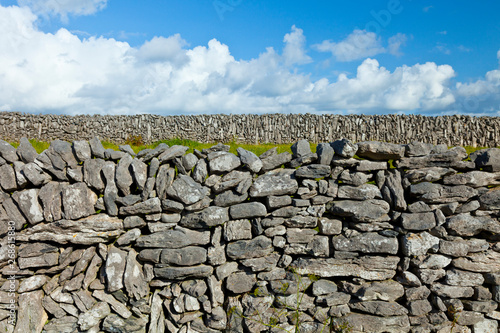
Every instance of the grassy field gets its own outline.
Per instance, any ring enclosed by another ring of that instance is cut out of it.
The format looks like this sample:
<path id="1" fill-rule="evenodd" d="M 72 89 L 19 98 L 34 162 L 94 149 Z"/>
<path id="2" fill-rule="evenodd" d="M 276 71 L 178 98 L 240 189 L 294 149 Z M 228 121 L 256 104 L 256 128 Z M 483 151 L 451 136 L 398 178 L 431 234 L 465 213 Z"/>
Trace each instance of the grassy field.
<path id="1" fill-rule="evenodd" d="M 136 153 L 144 149 L 150 148 L 154 148 L 161 143 L 164 143 L 170 146 L 177 145 L 182 145 L 191 148 L 187 151 L 192 153 L 194 149 L 203 150 L 201 149 L 209 148 L 217 143 L 202 143 L 190 140 L 177 139 L 161 140 L 148 145 L 142 144 L 140 139 L 136 138 L 135 140 L 130 140 L 128 143 Z M 235 142 L 225 143 L 225 144 L 230 146 L 230 152 L 236 154 L 236 149 L 240 147 L 253 152 L 257 155 L 259 155 L 272 148 L 277 147 L 278 153 L 286 152 L 286 151 L 291 153 L 290 144 L 279 144 L 265 143 L 256 145 L 254 144 L 244 144 Z M 40 153 L 49 147 L 50 143 L 33 139 L 29 140 L 38 153 Z M 111 142 L 103 141 L 102 143 L 105 149 L 110 148 L 116 150 L 120 149 L 118 145 Z M 481 149 L 485 147 L 476 147 L 466 146 L 465 148 L 468 154 Z M 315 153 L 317 144 L 311 143 L 311 150 Z M 15 148 L 20 144 L 17 142 L 10 142 Z"/>

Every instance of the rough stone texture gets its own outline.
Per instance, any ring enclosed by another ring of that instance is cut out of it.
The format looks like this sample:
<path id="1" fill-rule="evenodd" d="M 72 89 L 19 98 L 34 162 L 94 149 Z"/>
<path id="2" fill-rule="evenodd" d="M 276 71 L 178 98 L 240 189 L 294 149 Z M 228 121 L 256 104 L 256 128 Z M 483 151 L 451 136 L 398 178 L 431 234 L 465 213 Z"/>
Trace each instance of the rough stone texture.
<path id="1" fill-rule="evenodd" d="M 301 332 L 319 332 L 330 316 L 353 327 L 353 332 L 449 332 L 451 328 L 450 305 L 460 311 L 454 330 L 485 332 L 497 329 L 500 283 L 499 221 L 500 195 L 495 189 L 498 179 L 493 156 L 478 169 L 474 163 L 466 161 L 464 149 L 413 142 L 408 146 L 362 142 L 360 154 L 372 154 L 365 160 L 352 158 L 359 148 L 346 140 L 322 143 L 314 154 L 305 140 L 294 145 L 293 155 L 272 149 L 258 157 L 240 149 L 236 158 L 223 143 L 188 155 L 185 147 L 161 145 L 131 157 L 129 153 L 103 149 L 99 141 L 53 142 L 48 150 L 36 157 L 26 139 L 18 150 L 4 146 L 14 166 L 9 192 L 0 191 L 0 259 L 4 281 L 0 293 L 2 329 L 44 332 L 192 332 L 215 333 L 223 331 L 247 333 L 266 330 L 262 323 L 252 320 L 260 317 L 269 322 L 274 311 L 284 310 L 275 330 L 293 329 L 294 311 L 300 296 L 299 316 Z M 14 287 L 21 304 L 31 314 L 18 321 L 18 328 L 8 324 L 9 292 Z M 26 301 L 38 292 L 36 304 Z M 354 141 L 371 140 L 366 133 Z M 8 242 L 15 228 L 15 245 Z M 149 134 L 162 129 L 158 122 Z M 9 163 L 2 157 L 0 164 L 11 167 Z M 8 279 L 15 270 L 16 280 Z"/>

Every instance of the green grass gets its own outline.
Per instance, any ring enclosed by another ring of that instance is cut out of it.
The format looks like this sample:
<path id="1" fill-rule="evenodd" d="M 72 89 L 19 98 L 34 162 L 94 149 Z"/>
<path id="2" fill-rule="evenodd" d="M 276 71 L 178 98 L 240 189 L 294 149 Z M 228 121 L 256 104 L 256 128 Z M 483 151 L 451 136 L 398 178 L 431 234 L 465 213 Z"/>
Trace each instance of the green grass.
<path id="1" fill-rule="evenodd" d="M 191 140 L 179 139 L 174 139 L 162 140 L 149 144 L 134 145 L 129 143 L 132 148 L 136 153 L 144 149 L 153 149 L 161 143 L 165 143 L 169 146 L 177 145 L 181 145 L 189 147 L 188 152 L 192 152 L 196 149 L 201 151 L 218 143 L 203 143 Z M 291 143 L 285 144 L 274 144 L 270 143 L 254 144 L 237 143 L 236 141 L 225 143 L 225 144 L 230 146 L 230 152 L 237 154 L 237 148 L 240 147 L 249 151 L 253 152 L 258 156 L 270 149 L 277 147 L 278 153 L 289 152 L 291 153 Z M 30 142 L 39 154 L 50 146 L 50 142 L 39 141 L 35 139 L 31 139 Z M 119 145 L 112 142 L 102 141 L 102 145 L 106 149 L 110 148 L 115 150 L 119 150 Z M 486 147 L 478 147 L 464 146 L 468 154 Z M 316 150 L 317 144 L 311 142 L 311 149 L 314 153 Z M 16 148 L 19 146 L 19 142 L 10 142 Z M 354 158 L 358 158 L 356 155 Z"/>

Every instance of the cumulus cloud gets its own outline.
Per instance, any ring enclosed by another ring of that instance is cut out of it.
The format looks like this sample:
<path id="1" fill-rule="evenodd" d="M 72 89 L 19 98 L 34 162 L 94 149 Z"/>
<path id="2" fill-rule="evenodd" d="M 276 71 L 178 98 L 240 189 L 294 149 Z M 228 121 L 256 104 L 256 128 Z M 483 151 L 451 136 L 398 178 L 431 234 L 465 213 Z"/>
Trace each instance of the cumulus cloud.
<path id="1" fill-rule="evenodd" d="M 431 63 L 402 66 L 390 71 L 371 58 L 366 59 L 358 66 L 356 76 L 341 74 L 333 81 L 323 78 L 312 80 L 310 75 L 297 70 L 298 65 L 311 61 L 306 52 L 306 40 L 302 30 L 294 26 L 285 37 L 281 54 L 270 46 L 254 59 L 237 60 L 232 56 L 228 46 L 215 39 L 209 41 L 207 45 L 191 46 L 179 35 L 155 37 L 138 47 L 131 47 L 128 43 L 105 37 L 82 37 L 63 28 L 52 34 L 40 31 L 35 24 L 37 17 L 28 7 L 0 7 L 0 110 L 13 111 L 73 114 L 126 114 L 149 113 L 165 114 L 202 113 L 346 112 L 370 113 L 421 112 L 437 113 L 457 109 L 472 95 L 487 110 L 494 109 L 500 95 L 500 70 L 489 71 L 483 80 L 451 87 L 451 80 L 456 74 L 451 66 Z M 377 39 L 372 37 L 374 48 L 378 48 Z M 479 100 L 476 96 L 486 96 Z"/>
<path id="2" fill-rule="evenodd" d="M 381 53 L 385 53 L 386 51 L 382 44 L 382 40 L 374 32 L 370 32 L 363 30 L 356 29 L 345 39 L 337 43 L 330 40 L 326 40 L 314 47 L 321 52 L 331 52 L 333 56 L 335 56 L 338 61 L 351 61 L 374 56 Z"/>
<path id="3" fill-rule="evenodd" d="M 28 6 L 35 13 L 41 15 L 52 15 L 59 16 L 64 20 L 66 20 L 68 14 L 79 15 L 91 15 L 101 10 L 106 7 L 107 0 L 18 0 L 18 4 L 21 6 Z"/>
<path id="4" fill-rule="evenodd" d="M 339 42 L 334 42 L 330 40 L 326 40 L 319 44 L 313 46 L 315 49 L 321 52 L 330 52 L 335 57 L 337 61 L 345 62 L 357 60 L 375 56 L 379 54 L 388 53 L 395 55 L 401 55 L 400 47 L 405 44 L 407 40 L 407 36 L 405 34 L 399 33 L 389 38 L 387 48 L 383 46 L 382 38 L 376 35 L 378 34 L 364 30 L 356 29 L 343 40 Z"/>
<path id="5" fill-rule="evenodd" d="M 293 24 L 291 32 L 285 35 L 284 40 L 285 46 L 283 50 L 283 54 L 284 60 L 287 65 L 300 64 L 310 63 L 313 60 L 305 53 L 305 45 L 306 39 L 303 33 L 303 30 L 298 28 Z"/>

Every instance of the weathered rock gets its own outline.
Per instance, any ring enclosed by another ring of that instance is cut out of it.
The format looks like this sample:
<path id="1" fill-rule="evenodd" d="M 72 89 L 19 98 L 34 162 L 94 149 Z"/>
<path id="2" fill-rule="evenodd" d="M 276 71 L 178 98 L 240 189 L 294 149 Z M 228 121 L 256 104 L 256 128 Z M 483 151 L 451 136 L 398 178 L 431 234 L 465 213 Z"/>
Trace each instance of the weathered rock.
<path id="1" fill-rule="evenodd" d="M 13 198 L 24 215 L 30 224 L 34 225 L 44 220 L 42 207 L 40 205 L 38 201 L 38 194 L 39 190 L 35 189 L 31 189 L 18 192 L 14 192 L 11 197 Z"/>
<path id="2" fill-rule="evenodd" d="M 252 237 L 251 224 L 248 220 L 244 219 L 240 220 L 229 221 L 224 224 L 224 239 L 229 242 L 236 240 L 251 239 Z"/>
<path id="3" fill-rule="evenodd" d="M 108 316 L 112 312 L 108 304 L 104 302 L 98 302 L 90 309 L 86 312 L 79 315 L 78 319 L 78 323 L 80 330 L 86 331 L 99 324 L 101 320 Z"/>
<path id="4" fill-rule="evenodd" d="M 444 177 L 443 184 L 448 185 L 464 185 L 476 188 L 478 187 L 498 185 L 500 184 L 500 172 L 494 173 L 490 173 L 482 171 L 473 171 L 465 173 L 457 174 Z"/>
<path id="5" fill-rule="evenodd" d="M 27 163 L 22 167 L 21 171 L 25 178 L 35 186 L 39 186 L 48 183 L 52 179 L 51 176 L 44 172 L 37 164 L 33 163 Z"/>
<path id="6" fill-rule="evenodd" d="M 158 156 L 158 159 L 160 163 L 161 164 L 175 159 L 175 158 L 183 156 L 189 148 L 189 147 L 178 145 L 174 145 L 163 150 L 164 147 L 160 148 L 164 151 L 160 154 L 155 156 L 152 157 L 154 157 Z"/>
<path id="7" fill-rule="evenodd" d="M 130 188 L 133 183 L 133 180 L 131 172 L 131 164 L 133 160 L 132 156 L 126 154 L 118 163 L 116 169 L 116 185 L 122 194 L 126 196 L 130 194 Z"/>
<path id="8" fill-rule="evenodd" d="M 101 171 L 104 166 L 106 162 L 102 159 L 89 159 L 84 162 L 83 166 L 84 176 L 84 180 L 86 184 L 90 187 L 94 189 L 98 192 L 103 192 L 105 185 L 101 175 Z"/>
<path id="9" fill-rule="evenodd" d="M 118 210 L 120 215 L 127 215 L 148 214 L 154 214 L 162 212 L 161 206 L 161 202 L 158 197 L 154 197 L 145 201 L 137 203 L 131 206 L 122 207 Z"/>
<path id="10" fill-rule="evenodd" d="M 33 332 L 41 332 L 44 325 L 47 321 L 48 317 L 42 305 L 42 301 L 44 294 L 42 290 L 32 292 L 20 294 L 18 302 L 19 308 L 23 310 L 19 312 L 18 317 L 16 322 L 15 333 Z"/>
<path id="11" fill-rule="evenodd" d="M 295 179 L 295 170 L 287 169 L 280 169 L 278 170 L 270 171 L 258 177 L 250 188 L 250 192 L 249 193 L 251 197 L 262 197 L 272 195 L 276 196 L 280 195 L 293 194 L 297 191 L 298 187 L 298 183 Z"/>
<path id="12" fill-rule="evenodd" d="M 493 251 L 489 250 L 485 252 L 473 253 L 468 254 L 467 257 L 464 257 L 453 259 L 452 264 L 455 267 L 464 270 L 475 272 L 483 273 L 496 272 L 500 271 L 500 253 Z"/>
<path id="13" fill-rule="evenodd" d="M 218 151 L 219 152 L 213 152 L 208 154 L 209 168 L 212 173 L 217 173 L 228 172 L 236 168 L 241 165 L 241 160 L 235 155 L 231 153 Z"/>
<path id="14" fill-rule="evenodd" d="M 273 251 L 272 241 L 268 238 L 264 236 L 258 236 L 251 240 L 241 240 L 231 243 L 227 244 L 227 254 L 230 258 L 235 259 L 243 259 L 256 258 L 265 256 L 269 254 Z"/>
<path id="15" fill-rule="evenodd" d="M 13 167 L 9 164 L 5 164 L 5 165 L 0 166 L 0 185 L 3 190 L 9 192 L 13 191 L 17 189 L 17 185 L 15 172 Z"/>
<path id="16" fill-rule="evenodd" d="M 339 186 L 338 191 L 337 197 L 340 199 L 363 200 L 377 199 L 381 199 L 382 197 L 381 193 L 378 187 L 374 185 L 370 184 L 364 184 L 360 186 Z"/>
<path id="17" fill-rule="evenodd" d="M 390 219 L 388 215 L 390 208 L 389 204 L 385 201 L 372 199 L 373 200 L 359 201 L 344 200 L 340 201 L 334 201 L 327 205 L 327 209 L 333 214 L 340 216 L 344 216 L 352 218 L 355 222 L 374 222 L 389 221 Z"/>
<path id="18" fill-rule="evenodd" d="M 242 163 L 243 164 L 247 166 L 252 172 L 258 173 L 261 169 L 263 165 L 262 161 L 252 152 L 246 150 L 241 147 L 237 149 L 238 154 Z"/>
<path id="19" fill-rule="evenodd" d="M 438 203 L 461 202 L 465 202 L 478 194 L 477 190 L 467 186 L 462 185 L 456 186 L 447 186 L 434 183 L 423 182 L 415 185 L 411 185 L 409 189 L 411 195 L 418 199 L 428 203 Z"/>
<path id="20" fill-rule="evenodd" d="M 62 202 L 64 210 L 64 214 L 65 218 L 73 220 L 88 216 L 95 213 L 94 206 L 97 200 L 97 195 L 93 192 L 83 183 L 75 183 L 77 184 L 70 185 L 63 187 L 62 192 Z"/>
<path id="21" fill-rule="evenodd" d="M 230 207 L 229 212 L 232 218 L 236 220 L 238 219 L 242 219 L 256 217 L 262 217 L 266 216 L 267 212 L 265 205 L 259 202 L 250 202 L 248 203 L 243 203 L 234 205 Z"/>
<path id="22" fill-rule="evenodd" d="M 330 143 L 319 143 L 316 148 L 316 152 L 318 156 L 318 162 L 319 164 L 330 165 L 330 164 L 335 153 L 334 149 Z"/>
<path id="23" fill-rule="evenodd" d="M 387 317 L 392 316 L 402 316 L 408 314 L 408 310 L 401 305 L 395 302 L 373 301 L 367 301 L 363 302 L 349 303 L 350 308 L 356 310 L 363 312 L 368 313 L 379 316 Z"/>
<path id="24" fill-rule="evenodd" d="M 470 154 L 470 158 L 475 164 L 477 169 L 482 168 L 488 171 L 495 172 L 500 171 L 500 149 L 496 148 L 487 148 L 489 149 L 484 149 L 476 151 Z"/>
<path id="25" fill-rule="evenodd" d="M 187 205 L 193 204 L 197 202 L 207 195 L 209 194 L 209 190 L 193 180 L 192 178 L 184 175 L 180 175 L 172 184 L 167 190 L 167 194 L 171 197 L 176 199 L 182 202 Z"/>
<path id="26" fill-rule="evenodd" d="M 435 214 L 432 212 L 427 212 L 423 213 L 412 213 L 414 214 L 403 213 L 401 216 L 401 222 L 404 229 L 411 230 L 417 230 L 421 231 L 425 230 L 429 230 L 435 227 L 436 223 Z"/>
<path id="27" fill-rule="evenodd" d="M 260 156 L 260 158 L 263 164 L 261 171 L 262 171 L 266 172 L 277 168 L 291 161 L 292 159 L 292 155 L 287 152 L 283 152 L 285 153 L 277 154 L 273 154 L 264 158 L 263 156 L 265 153 Z"/>
<path id="28" fill-rule="evenodd" d="M 431 286 L 431 291 L 435 294 L 439 296 L 451 298 L 467 298 L 471 297 L 474 293 L 474 289 L 470 287 L 452 286 L 445 285 L 438 283 L 436 283 Z"/>
<path id="29" fill-rule="evenodd" d="M 467 157 L 466 150 L 462 147 L 454 147 L 449 150 L 443 152 L 420 157 L 415 157 L 403 158 L 396 163 L 397 167 L 400 168 L 417 169 L 431 167 L 445 167 L 456 164 L 458 165 L 458 163 Z"/>
<path id="30" fill-rule="evenodd" d="M 137 300 L 147 297 L 149 293 L 149 287 L 146 280 L 141 266 L 137 260 L 136 261 L 137 252 L 133 249 L 128 252 L 126 260 L 126 264 L 124 273 L 123 277 L 124 285 L 129 297 L 133 298 Z M 108 257 L 109 259 L 109 252 Z"/>
<path id="31" fill-rule="evenodd" d="M 405 152 L 405 146 L 383 142 L 369 141 L 363 142 L 358 142 L 358 149 L 356 154 L 360 157 L 376 160 L 389 160 L 393 159 L 397 160 L 403 157 Z"/>
<path id="32" fill-rule="evenodd" d="M 410 324 L 408 316 L 404 315 L 400 316 L 382 317 L 375 316 L 355 313 L 351 313 L 343 317 L 346 321 L 353 329 L 356 332 L 385 333 L 395 333 L 410 332 Z"/>
<path id="33" fill-rule="evenodd" d="M 309 165 L 300 167 L 296 170 L 295 175 L 296 177 L 305 178 L 313 178 L 311 179 L 321 178 L 325 177 L 329 175 L 331 171 L 331 167 L 329 165 L 319 164 L 313 164 Z"/>
<path id="34" fill-rule="evenodd" d="M 255 275 L 244 272 L 237 272 L 229 275 L 226 280 L 226 289 L 236 294 L 240 294 L 248 292 L 252 290 L 257 280 Z"/>
<path id="35" fill-rule="evenodd" d="M 14 147 L 7 142 L 3 140 L 0 140 L 0 156 L 8 162 L 8 163 L 12 163 L 19 160 L 18 156 Z"/>
<path id="36" fill-rule="evenodd" d="M 376 233 L 365 233 L 347 239 L 345 236 L 339 236 L 333 237 L 332 242 L 336 251 L 357 251 L 365 253 L 380 253 L 397 254 L 399 246 L 397 238 L 391 238 L 382 236 Z"/>
<path id="37" fill-rule="evenodd" d="M 220 225 L 229 220 L 228 208 L 223 208 L 215 206 L 211 206 L 202 210 L 198 212 L 191 213 L 183 216 L 179 224 L 180 225 L 185 227 L 198 229 L 199 228 L 206 228 L 215 226 Z"/>
<path id="38" fill-rule="evenodd" d="M 481 286 L 484 282 L 484 278 L 482 274 L 469 272 L 456 269 L 452 269 L 447 271 L 446 279 L 445 280 L 446 284 L 454 286 L 468 286 L 472 287 L 477 286 Z"/>
<path id="39" fill-rule="evenodd" d="M 121 220 L 117 218 L 111 217 L 105 214 L 94 215 L 78 220 L 61 220 L 50 223 L 41 223 L 22 231 L 17 235 L 17 239 L 24 242 L 43 241 L 51 241 L 62 244 L 70 243 L 87 245 L 107 242 L 112 239 L 116 238 L 123 233 L 123 224 Z"/>
<path id="40" fill-rule="evenodd" d="M 348 276 L 360 277 L 369 280 L 384 280 L 392 278 L 396 273 L 396 267 L 399 261 L 399 257 L 377 257 L 367 256 L 354 259 L 337 259 L 329 258 L 323 259 L 299 258 L 291 264 L 298 274 L 312 274 L 323 277 Z"/>
<path id="41" fill-rule="evenodd" d="M 454 175 L 458 172 L 453 169 L 442 167 L 427 167 L 429 168 L 424 168 L 408 170 L 405 174 L 404 178 L 408 180 L 411 183 L 427 182 L 431 182 L 436 181 L 446 176 Z"/>
<path id="42" fill-rule="evenodd" d="M 115 174 L 116 164 L 110 161 L 108 161 L 104 166 L 102 170 L 104 176 L 106 181 L 106 186 L 104 192 L 104 196 L 103 198 L 106 211 L 109 215 L 114 216 L 118 215 L 118 208 L 116 202 L 115 202 L 118 196 L 118 189 L 115 183 Z"/>
<path id="43" fill-rule="evenodd" d="M 164 249 L 161 253 L 160 262 L 164 264 L 172 264 L 180 266 L 192 266 L 206 262 L 207 258 L 207 252 L 204 248 L 193 246 L 183 247 L 185 248 L 175 249 Z"/>
<path id="44" fill-rule="evenodd" d="M 330 143 L 335 152 L 335 154 L 345 158 L 350 158 L 357 154 L 358 149 L 358 145 L 351 142 L 350 140 L 343 138 L 342 140 L 338 140 L 334 142 Z"/>
<path id="45" fill-rule="evenodd" d="M 349 170 L 345 170 L 340 173 L 339 180 L 344 184 L 348 185 L 359 186 L 364 184 L 370 180 L 373 176 L 370 174 L 365 173 L 361 172 L 356 172 Z"/>
<path id="46" fill-rule="evenodd" d="M 407 256 L 420 255 L 424 255 L 430 250 L 434 251 L 434 252 L 438 250 L 440 241 L 439 238 L 435 237 L 425 231 L 418 234 L 410 233 L 404 236 L 402 240 L 402 246 L 403 254 Z"/>
<path id="47" fill-rule="evenodd" d="M 482 208 L 485 209 L 491 210 L 492 209 L 500 209 L 500 191 L 497 190 L 497 188 L 493 188 L 479 197 L 479 201 Z"/>
<path id="48" fill-rule="evenodd" d="M 139 237 L 136 242 L 136 246 L 140 247 L 161 248 L 169 248 L 171 249 L 180 248 L 193 245 L 207 245 L 210 241 L 210 232 L 201 232 L 179 227 L 162 232 L 159 232 L 149 235 Z"/>
<path id="49" fill-rule="evenodd" d="M 222 207 L 227 207 L 240 203 L 244 201 L 248 198 L 248 193 L 240 194 L 233 190 L 228 190 L 216 196 L 214 200 L 214 204 L 217 206 Z"/>
<path id="50" fill-rule="evenodd" d="M 119 249 L 112 245 L 108 251 L 108 255 L 106 261 L 105 268 L 107 283 L 107 290 L 111 293 L 123 289 L 123 275 L 125 271 L 127 252 Z"/>
<path id="51" fill-rule="evenodd" d="M 500 233 L 500 224 L 497 220 L 490 217 L 485 216 L 479 217 L 474 217 L 467 213 L 468 214 L 461 214 L 449 217 L 446 221 L 446 227 L 450 230 L 452 230 L 454 234 L 461 236 L 474 236 L 478 234 L 482 231 L 487 231 L 493 233 Z"/>
<path id="52" fill-rule="evenodd" d="M 213 268 L 210 266 L 202 265 L 186 267 L 175 267 L 163 264 L 155 265 L 154 270 L 155 276 L 162 278 L 174 280 L 185 280 L 191 278 L 202 278 L 209 277 L 213 272 Z"/>

